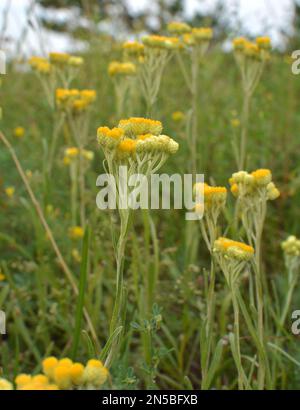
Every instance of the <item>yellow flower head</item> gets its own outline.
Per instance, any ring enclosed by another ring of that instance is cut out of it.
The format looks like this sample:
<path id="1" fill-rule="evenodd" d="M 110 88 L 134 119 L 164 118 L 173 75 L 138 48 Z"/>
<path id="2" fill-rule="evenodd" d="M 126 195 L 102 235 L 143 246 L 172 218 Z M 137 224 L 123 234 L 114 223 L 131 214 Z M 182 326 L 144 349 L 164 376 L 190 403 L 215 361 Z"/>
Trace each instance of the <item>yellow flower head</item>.
<path id="1" fill-rule="evenodd" d="M 150 35 L 143 37 L 143 39 L 142 40 L 145 46 L 154 48 L 171 50 L 175 50 L 180 48 L 181 46 L 180 40 L 176 37 L 171 37 L 155 35 Z"/>
<path id="2" fill-rule="evenodd" d="M 13 197 L 15 192 L 15 188 L 12 186 L 8 186 L 10 187 L 5 188 L 5 192 L 8 198 L 12 198 Z"/>
<path id="3" fill-rule="evenodd" d="M 113 77 L 119 75 L 128 76 L 135 75 L 136 73 L 136 67 L 133 63 L 129 62 L 123 62 L 125 63 L 114 61 L 109 64 L 108 71 L 109 75 Z"/>
<path id="4" fill-rule="evenodd" d="M 261 55 L 260 54 L 260 50 L 257 44 L 253 43 L 249 41 L 246 41 L 244 45 L 244 50 L 243 48 L 244 53 L 247 57 L 255 59 L 259 59 Z"/>
<path id="5" fill-rule="evenodd" d="M 134 140 L 129 138 L 125 138 L 119 143 L 118 147 L 118 151 L 123 154 L 129 154 L 129 155 L 135 152 L 136 146 L 136 140 Z"/>
<path id="6" fill-rule="evenodd" d="M 0 378 L 0 390 L 13 390 L 13 386 L 12 383 L 11 383 L 7 380 L 3 378 Z"/>
<path id="7" fill-rule="evenodd" d="M 32 379 L 33 382 L 42 386 L 46 386 L 49 382 L 49 381 L 48 377 L 42 374 L 40 374 L 33 376 Z"/>
<path id="8" fill-rule="evenodd" d="M 254 248 L 248 245 L 241 242 L 234 241 L 228 238 L 220 237 L 214 243 L 214 252 L 218 253 L 226 258 L 233 259 L 241 261 L 247 261 L 251 259 L 254 254 Z"/>
<path id="9" fill-rule="evenodd" d="M 15 128 L 13 132 L 13 135 L 17 138 L 23 138 L 25 134 L 25 129 L 23 127 L 19 126 Z"/>
<path id="10" fill-rule="evenodd" d="M 133 117 L 128 119 L 124 119 L 120 121 L 118 127 L 124 130 L 125 134 L 134 135 L 148 134 L 157 135 L 161 134 L 162 130 L 162 123 L 159 121 L 154 120 L 150 119 L 135 117 Z"/>
<path id="11" fill-rule="evenodd" d="M 25 374 L 21 374 L 17 376 L 15 380 L 15 383 L 17 387 L 17 389 L 19 389 L 32 382 L 32 378 L 31 375 Z"/>
<path id="12" fill-rule="evenodd" d="M 176 111 L 172 113 L 172 120 L 175 122 L 180 122 L 184 120 L 185 118 L 185 114 L 181 111 Z"/>
<path id="13" fill-rule="evenodd" d="M 273 200 L 277 199 L 280 195 L 280 192 L 273 182 L 271 182 L 267 185 L 266 190 L 267 188 L 267 197 L 269 200 Z"/>
<path id="14" fill-rule="evenodd" d="M 236 118 L 232 119 L 231 120 L 231 125 L 233 128 L 237 128 L 240 127 L 240 120 Z"/>
<path id="15" fill-rule="evenodd" d="M 96 91 L 94 90 L 89 89 L 85 89 L 81 91 L 80 94 L 81 99 L 85 101 L 90 104 L 96 100 Z"/>
<path id="16" fill-rule="evenodd" d="M 70 56 L 69 60 L 68 58 L 68 65 L 75 67 L 81 67 L 79 66 L 83 65 L 84 61 L 82 57 L 73 56 Z"/>
<path id="17" fill-rule="evenodd" d="M 144 46 L 143 44 L 136 41 L 128 41 L 123 43 L 122 47 L 124 51 L 128 56 L 137 57 L 143 56 L 144 52 Z"/>
<path id="18" fill-rule="evenodd" d="M 170 22 L 167 27 L 168 31 L 173 34 L 180 35 L 187 33 L 188 33 L 191 31 L 191 27 L 186 23 L 182 22 Z"/>
<path id="19" fill-rule="evenodd" d="M 61 389 L 64 390 L 70 389 L 72 384 L 71 375 L 71 366 L 70 366 L 59 364 L 54 370 L 54 381 L 57 386 Z"/>
<path id="20" fill-rule="evenodd" d="M 259 48 L 265 50 L 270 50 L 271 48 L 271 41 L 270 37 L 266 36 L 261 36 L 263 37 L 257 37 L 256 39 L 256 43 Z"/>
<path id="21" fill-rule="evenodd" d="M 202 28 L 193 28 L 192 31 L 192 35 L 195 41 L 198 42 L 207 41 L 211 40 L 213 36 L 213 32 L 212 28 L 204 27 L 200 27 Z"/>
<path id="22" fill-rule="evenodd" d="M 290 256 L 299 257 L 300 255 L 300 240 L 295 237 L 297 236 L 291 235 L 286 240 L 281 243 L 281 246 L 285 254 Z"/>
<path id="23" fill-rule="evenodd" d="M 0 271 L 0 282 L 4 281 L 6 278 L 4 274 Z"/>
<path id="24" fill-rule="evenodd" d="M 72 159 L 73 158 L 77 157 L 79 154 L 79 149 L 76 147 L 68 147 L 70 148 L 66 148 L 64 152 L 65 157 Z"/>
<path id="25" fill-rule="evenodd" d="M 81 385 L 83 382 L 84 366 L 80 363 L 73 363 L 70 368 L 70 372 L 71 380 L 74 385 Z"/>
<path id="26" fill-rule="evenodd" d="M 55 52 L 51 52 L 49 55 L 49 59 L 51 63 L 61 65 L 68 64 L 71 57 L 69 54 L 65 53 Z"/>
<path id="27" fill-rule="evenodd" d="M 82 153 L 82 155 L 86 160 L 91 161 L 94 159 L 94 152 L 89 150 L 83 150 Z"/>
<path id="28" fill-rule="evenodd" d="M 74 226 L 70 228 L 69 229 L 69 237 L 74 240 L 80 239 L 83 238 L 84 234 L 84 231 L 82 227 L 78 226 Z"/>
<path id="29" fill-rule="evenodd" d="M 52 379 L 54 378 L 54 371 L 58 364 L 58 360 L 56 357 L 50 356 L 52 357 L 45 358 L 42 363 L 42 365 L 43 371 L 45 375 Z"/>
<path id="30" fill-rule="evenodd" d="M 112 149 L 116 147 L 123 136 L 124 134 L 124 130 L 116 127 L 111 129 L 109 127 L 103 126 L 105 127 L 99 127 L 97 131 L 97 138 L 99 143 L 103 148 Z"/>
<path id="31" fill-rule="evenodd" d="M 270 183 L 272 179 L 272 175 L 270 170 L 268 169 L 259 169 L 257 170 L 252 172 L 251 174 L 254 178 L 256 184 L 260 186 L 265 186 L 269 184 Z"/>
<path id="32" fill-rule="evenodd" d="M 51 65 L 47 59 L 42 57 L 38 57 L 34 56 L 29 59 L 29 63 L 32 68 L 38 72 L 42 74 L 49 74 L 51 70 Z"/>
<path id="33" fill-rule="evenodd" d="M 238 37 L 233 40 L 233 44 L 234 50 L 239 51 L 245 50 L 244 49 L 247 42 L 246 38 L 242 37 Z"/>
<path id="34" fill-rule="evenodd" d="M 98 360 L 92 359 L 93 360 L 89 360 L 85 368 L 83 378 L 84 376 L 84 380 L 87 385 L 92 385 L 95 387 L 99 387 L 105 383 L 107 379 L 108 375 L 108 370 L 103 366 L 102 362 Z"/>

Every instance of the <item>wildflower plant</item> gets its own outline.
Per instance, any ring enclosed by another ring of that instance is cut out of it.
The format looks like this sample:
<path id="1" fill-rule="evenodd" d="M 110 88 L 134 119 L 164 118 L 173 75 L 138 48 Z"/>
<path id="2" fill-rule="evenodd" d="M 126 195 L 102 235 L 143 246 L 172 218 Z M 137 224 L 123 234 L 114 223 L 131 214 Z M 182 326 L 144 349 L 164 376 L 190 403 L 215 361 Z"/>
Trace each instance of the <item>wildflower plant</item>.
<path id="1" fill-rule="evenodd" d="M 129 61 L 127 62 L 122 62 L 114 61 L 109 64 L 108 71 L 109 74 L 112 79 L 114 87 L 116 100 L 116 108 L 117 118 L 120 119 L 125 113 L 125 108 L 126 102 L 129 98 L 129 91 L 132 83 L 132 79 L 136 74 L 136 65 Z"/>
<path id="2" fill-rule="evenodd" d="M 250 106 L 252 97 L 259 83 L 266 63 L 270 56 L 271 42 L 269 37 L 258 37 L 254 43 L 242 37 L 233 39 L 234 56 L 241 74 L 243 97 L 243 104 L 241 120 L 241 136 L 239 141 L 235 135 L 233 142 L 233 148 L 238 169 L 241 170 L 245 168 L 246 164 L 246 158 L 247 146 Z"/>
<path id="3" fill-rule="evenodd" d="M 249 383 L 242 364 L 240 345 L 240 327 L 239 320 L 240 313 L 239 304 L 237 296 L 237 289 L 240 277 L 248 261 L 252 260 L 254 253 L 254 248 L 246 244 L 228 239 L 229 238 L 219 237 L 214 243 L 214 247 L 213 251 L 220 267 L 225 277 L 226 282 L 230 290 L 233 305 L 234 315 L 234 336 L 230 334 L 230 340 L 231 348 L 238 372 L 238 381 L 239 389 L 250 388 Z"/>
<path id="4" fill-rule="evenodd" d="M 194 187 L 195 196 L 198 193 L 200 199 L 204 196 L 204 203 L 196 203 L 195 212 L 202 216 L 199 220 L 200 228 L 202 235 L 211 256 L 211 264 L 209 274 L 205 281 L 208 282 L 206 298 L 206 319 L 204 323 L 204 332 L 202 333 L 205 337 L 201 339 L 202 388 L 209 388 L 209 367 L 211 359 L 213 340 L 213 329 L 215 306 L 215 284 L 216 270 L 215 259 L 213 251 L 219 228 L 218 224 L 219 216 L 223 211 L 226 203 L 227 193 L 226 187 L 219 187 L 211 186 L 206 183 L 197 183 Z"/>
<path id="5" fill-rule="evenodd" d="M 287 270 L 288 275 L 287 280 L 287 294 L 284 306 L 281 314 L 280 321 L 280 326 L 284 325 L 291 304 L 294 291 L 299 279 L 300 259 L 300 240 L 292 234 L 286 240 L 282 242 L 281 246 L 284 254 L 285 265 Z"/>
<path id="6" fill-rule="evenodd" d="M 162 122 L 149 119 L 132 117 L 134 118 L 124 119 L 120 121 L 117 127 L 111 129 L 107 127 L 99 127 L 97 135 L 99 143 L 103 151 L 105 158 L 104 166 L 107 173 L 115 178 L 116 184 L 116 190 L 115 194 L 118 214 L 120 219 L 120 225 L 119 238 L 117 242 L 114 246 L 117 267 L 116 292 L 115 302 L 110 327 L 110 337 L 113 337 L 118 330 L 121 331 L 124 325 L 123 321 L 124 311 L 125 294 L 123 274 L 125 249 L 132 212 L 131 207 L 128 206 L 129 196 L 134 187 L 128 187 L 123 175 L 120 171 L 121 167 L 127 171 L 128 179 L 134 174 L 141 174 L 148 178 L 160 169 L 170 155 L 175 154 L 178 149 L 178 144 L 171 138 L 162 134 Z M 116 348 L 117 342 L 110 351 L 106 362 L 110 364 L 116 352 Z M 112 237 L 117 237 L 114 233 Z"/>
<path id="7" fill-rule="evenodd" d="M 45 358 L 42 362 L 43 373 L 34 375 L 22 373 L 18 375 L 15 379 L 16 390 L 100 390 L 108 379 L 109 373 L 107 369 L 100 360 L 90 359 L 85 366 L 78 362 L 74 362 L 68 358 L 58 359 L 53 356 Z"/>
<path id="8" fill-rule="evenodd" d="M 72 153 L 78 155 L 78 178 L 80 201 L 80 222 L 83 227 L 85 226 L 86 215 L 85 182 L 86 158 L 91 155 L 89 151 L 85 150 L 88 142 L 89 130 L 90 113 L 92 105 L 96 98 L 96 94 L 95 90 L 87 89 L 82 90 L 74 89 L 62 89 L 60 88 L 56 90 L 56 101 L 57 109 L 65 115 L 72 135 L 76 150 L 70 151 L 69 152 L 72 158 Z M 75 173 L 74 166 L 71 171 Z M 69 156 L 65 156 L 66 161 Z"/>
<path id="9" fill-rule="evenodd" d="M 213 30 L 208 27 L 193 28 L 184 23 L 176 22 L 171 22 L 168 26 L 168 31 L 173 34 L 177 35 L 181 45 L 176 51 L 176 56 L 187 87 L 190 93 L 192 101 L 192 106 L 188 113 L 187 130 L 187 135 L 192 161 L 192 171 L 195 175 L 197 167 L 197 148 L 198 128 L 198 115 L 199 93 L 199 82 L 200 66 L 203 60 L 213 36 Z M 186 63 L 187 56 L 188 58 Z"/>
<path id="10" fill-rule="evenodd" d="M 177 37 L 171 37 L 155 35 L 147 35 L 142 38 L 142 42 L 144 46 L 144 56 L 140 59 L 140 63 L 138 71 L 138 75 L 142 93 L 146 104 L 146 109 L 147 115 L 151 115 L 155 103 L 158 95 L 164 70 L 167 64 L 174 54 L 174 52 L 181 47 L 181 43 Z"/>

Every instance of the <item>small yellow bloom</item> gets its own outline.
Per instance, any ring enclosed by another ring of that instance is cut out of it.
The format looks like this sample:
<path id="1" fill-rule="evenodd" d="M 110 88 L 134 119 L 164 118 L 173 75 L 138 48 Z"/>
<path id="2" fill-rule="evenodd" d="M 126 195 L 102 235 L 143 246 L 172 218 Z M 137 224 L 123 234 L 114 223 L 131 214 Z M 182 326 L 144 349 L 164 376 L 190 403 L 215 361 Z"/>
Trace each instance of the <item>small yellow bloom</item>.
<path id="1" fill-rule="evenodd" d="M 149 119 L 137 117 L 130 117 L 132 118 L 120 120 L 119 124 L 119 128 L 123 129 L 125 133 L 130 135 L 131 134 L 135 135 L 148 134 L 157 135 L 161 134 L 162 130 L 162 124 L 160 121 Z"/>
<path id="2" fill-rule="evenodd" d="M 74 226 L 70 228 L 69 229 L 69 237 L 74 240 L 80 239 L 83 238 L 84 234 L 84 231 L 82 227 L 78 226 Z"/>
<path id="3" fill-rule="evenodd" d="M 71 377 L 71 366 L 58 365 L 54 370 L 54 379 L 55 383 L 60 389 L 65 390 L 70 389 L 72 384 Z"/>
<path id="4" fill-rule="evenodd" d="M 203 27 L 199 28 L 193 28 L 192 31 L 192 35 L 196 42 L 201 41 L 207 41 L 211 40 L 213 36 L 213 32 L 212 28 L 206 27 Z"/>
<path id="5" fill-rule="evenodd" d="M 15 188 L 12 186 L 8 186 L 10 187 L 5 188 L 5 192 L 8 198 L 12 198 L 13 197 L 15 192 Z"/>
<path id="6" fill-rule="evenodd" d="M 43 360 L 42 365 L 43 371 L 45 375 L 52 379 L 53 379 L 54 375 L 54 370 L 57 366 L 58 365 L 58 361 L 57 358 L 52 356 L 53 357 L 49 357 Z"/>
<path id="7" fill-rule="evenodd" d="M 122 47 L 126 54 L 127 54 L 130 56 L 138 57 L 143 56 L 144 50 L 144 45 L 136 41 L 128 41 L 124 43 L 123 43 Z"/>
<path id="8" fill-rule="evenodd" d="M 237 128 L 240 127 L 240 120 L 236 118 L 232 119 L 231 120 L 231 125 L 233 128 Z"/>
<path id="9" fill-rule="evenodd" d="M 11 383 L 7 380 L 3 378 L 0 378 L 0 390 L 13 390 L 13 386 L 12 383 Z"/>
<path id="10" fill-rule="evenodd" d="M 161 49 L 174 50 L 181 48 L 181 44 L 180 40 L 176 37 L 170 37 L 155 35 L 148 35 L 144 37 L 143 36 L 142 40 L 145 46 Z"/>
<path id="11" fill-rule="evenodd" d="M 244 50 L 245 46 L 247 42 L 246 38 L 242 37 L 238 37 L 240 38 L 235 38 L 233 41 L 233 46 L 236 51 L 240 51 Z"/>
<path id="12" fill-rule="evenodd" d="M 17 138 L 23 138 L 25 134 L 25 129 L 23 127 L 19 126 L 15 128 L 13 132 L 13 135 Z"/>
<path id="13" fill-rule="evenodd" d="M 109 75 L 113 77 L 113 76 L 120 75 L 125 75 L 130 76 L 136 74 L 136 68 L 134 64 L 130 62 L 126 62 L 122 63 L 120 62 L 114 61 L 109 64 L 108 71 Z"/>
<path id="14" fill-rule="evenodd" d="M 0 271 L 0 282 L 5 280 L 6 278 L 4 274 Z"/>
<path id="15" fill-rule="evenodd" d="M 54 64 L 59 64 L 61 65 L 69 63 L 69 61 L 71 57 L 70 55 L 66 53 L 52 52 L 49 55 L 50 62 Z"/>
<path id="16" fill-rule="evenodd" d="M 15 380 L 15 383 L 17 387 L 17 389 L 19 389 L 30 383 L 31 383 L 32 379 L 31 375 L 25 374 L 21 374 L 17 376 Z"/>
<path id="17" fill-rule="evenodd" d="M 281 243 L 281 246 L 285 254 L 287 255 L 299 257 L 300 255 L 300 240 L 293 235 L 290 235 L 286 240 Z"/>
<path id="18" fill-rule="evenodd" d="M 81 57 L 74 56 L 70 56 L 70 58 L 68 60 L 68 65 L 72 66 L 77 67 L 81 66 L 84 62 L 83 58 Z"/>
<path id="19" fill-rule="evenodd" d="M 121 152 L 125 153 L 129 153 L 130 154 L 134 152 L 136 147 L 136 141 L 129 138 L 124 138 L 126 139 L 122 140 L 118 146 L 118 150 Z"/>
<path id="20" fill-rule="evenodd" d="M 226 238 L 220 236 L 214 243 L 214 252 L 219 253 L 226 257 L 238 260 L 248 261 L 253 257 L 254 253 L 254 249 L 252 246 Z"/>
<path id="21" fill-rule="evenodd" d="M 108 375 L 108 370 L 103 366 L 102 362 L 98 360 L 92 359 L 93 360 L 89 360 L 85 368 L 83 378 L 84 376 L 84 380 L 87 385 L 92 385 L 96 387 L 99 387 L 106 382 Z"/>
<path id="22" fill-rule="evenodd" d="M 74 385 L 79 385 L 83 383 L 84 366 L 80 363 L 75 363 L 71 365 L 70 372 L 71 380 Z"/>
<path id="23" fill-rule="evenodd" d="M 261 36 L 263 37 L 257 37 L 256 39 L 256 43 L 260 49 L 269 50 L 271 47 L 271 41 L 270 37 L 266 36 Z"/>
<path id="24" fill-rule="evenodd" d="M 271 182 L 272 178 L 272 175 L 270 170 L 268 169 L 259 169 L 257 170 L 252 172 L 251 175 L 253 176 L 256 183 L 258 185 L 266 186 L 267 185 Z"/>
<path id="25" fill-rule="evenodd" d="M 66 157 L 71 158 L 77 157 L 79 153 L 79 149 L 76 147 L 68 147 L 70 148 L 66 148 L 64 153 Z"/>
<path id="26" fill-rule="evenodd" d="M 170 22 L 167 27 L 167 28 L 169 32 L 174 34 L 181 35 L 187 33 L 188 33 L 191 31 L 191 27 L 186 23 L 182 22 L 178 22 L 174 21 L 176 22 Z"/>
<path id="27" fill-rule="evenodd" d="M 181 111 L 176 111 L 172 113 L 172 120 L 175 122 L 180 122 L 184 120 L 185 118 L 185 114 Z"/>

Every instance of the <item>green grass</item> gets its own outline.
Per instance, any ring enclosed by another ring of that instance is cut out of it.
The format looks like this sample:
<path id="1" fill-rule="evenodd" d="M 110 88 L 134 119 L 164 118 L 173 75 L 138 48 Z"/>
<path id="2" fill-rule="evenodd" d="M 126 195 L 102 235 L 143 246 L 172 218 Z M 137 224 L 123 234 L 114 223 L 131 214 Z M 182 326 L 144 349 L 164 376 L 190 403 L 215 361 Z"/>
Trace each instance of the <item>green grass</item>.
<path id="1" fill-rule="evenodd" d="M 4 375 L 11 380 L 16 372 L 32 372 L 39 369 L 40 359 L 46 355 L 68 356 L 74 354 L 77 360 L 85 361 L 101 351 L 107 341 L 115 291 L 115 263 L 110 231 L 109 213 L 97 210 L 95 202 L 97 191 L 95 184 L 97 175 L 103 172 L 102 155 L 96 143 L 96 130 L 99 125 L 115 125 L 115 104 L 112 84 L 106 71 L 109 61 L 119 57 L 121 52 L 114 43 L 106 42 L 94 42 L 85 57 L 85 64 L 73 87 L 97 89 L 97 99 L 92 112 L 89 148 L 97 154 L 87 175 L 87 214 L 91 232 L 86 287 L 84 283 L 85 268 L 73 259 L 71 253 L 74 248 L 81 254 L 81 241 L 73 243 L 66 234 L 71 224 L 69 200 L 70 185 L 67 167 L 61 162 L 69 131 L 65 128 L 61 134 L 52 178 L 46 193 L 43 187 L 43 141 L 50 141 L 52 128 L 51 117 L 39 83 L 32 72 L 19 71 L 17 66 L 11 65 L 6 76 L 2 78 L 1 103 L 3 114 L 1 129 L 12 143 L 24 168 L 33 172 L 31 185 L 41 203 L 55 238 L 76 279 L 86 290 L 78 302 L 66 280 L 9 154 L 2 144 L 0 150 L 0 263 L 7 280 L 0 282 L 0 306 L 7 314 L 7 338 L 1 340 L 0 363 Z M 155 296 L 155 305 L 162 317 L 161 324 L 156 310 L 147 319 L 152 327 L 152 367 L 146 364 L 142 346 L 143 335 L 147 326 L 139 314 L 137 294 L 147 270 L 143 260 L 148 257 L 151 270 L 157 262 L 151 239 L 145 237 L 144 222 L 140 211 L 136 211 L 134 228 L 130 231 L 125 258 L 125 278 L 127 290 L 127 308 L 126 325 L 119 356 L 111 369 L 113 386 L 117 388 L 143 388 L 151 384 L 159 388 L 199 388 L 201 381 L 199 343 L 201 322 L 204 316 L 203 270 L 209 268 L 209 258 L 199 230 L 196 259 L 191 263 L 187 261 L 184 210 L 152 211 L 159 247 L 159 283 Z M 270 204 L 263 237 L 263 264 L 270 288 L 274 282 L 279 290 L 278 299 L 282 302 L 284 295 L 285 271 L 280 243 L 288 234 L 299 234 L 299 185 L 300 151 L 299 138 L 300 120 L 299 107 L 300 79 L 291 73 L 291 67 L 280 54 L 275 54 L 269 62 L 253 99 L 250 121 L 248 153 L 251 165 L 249 171 L 259 167 L 270 168 L 282 194 L 278 200 Z M 240 112 L 242 97 L 238 70 L 231 54 L 224 54 L 217 45 L 207 55 L 200 74 L 198 156 L 200 167 L 198 172 L 215 181 L 217 185 L 228 185 L 228 179 L 236 169 L 230 143 L 232 111 Z M 180 142 L 180 150 L 163 168 L 163 172 L 184 173 L 189 162 L 189 151 L 180 126 L 172 121 L 172 112 L 189 110 L 189 97 L 176 64 L 169 64 L 164 75 L 154 117 L 163 122 L 165 133 Z M 285 357 L 276 351 L 280 369 L 276 384 L 277 388 L 297 388 L 299 380 L 297 364 L 300 360 L 300 351 L 296 337 L 291 335 L 287 322 L 284 343 Z M 222 275 L 217 275 L 217 314 L 215 328 L 220 337 L 226 337 L 232 318 L 230 303 Z M 223 356 L 211 384 L 218 388 L 235 388 L 236 370 L 228 343 L 223 349 Z M 82 298 L 95 326 L 101 348 L 94 345 L 85 322 L 81 320 Z M 248 342 L 245 324 L 241 323 L 241 333 L 245 336 L 245 354 L 253 355 L 253 349 Z M 20 125 L 26 129 L 25 137 L 21 141 L 13 137 L 13 129 Z M 16 187 L 14 199 L 5 197 L 4 188 L 11 185 Z M 143 115 L 145 108 L 142 102 L 135 113 L 130 106 L 129 115 Z M 293 301 L 293 308 L 299 307 L 300 299 L 298 286 Z M 229 198 L 228 212 L 232 216 L 234 200 Z M 277 342 L 270 336 L 270 343 Z M 48 205 L 54 207 L 50 213 Z"/>

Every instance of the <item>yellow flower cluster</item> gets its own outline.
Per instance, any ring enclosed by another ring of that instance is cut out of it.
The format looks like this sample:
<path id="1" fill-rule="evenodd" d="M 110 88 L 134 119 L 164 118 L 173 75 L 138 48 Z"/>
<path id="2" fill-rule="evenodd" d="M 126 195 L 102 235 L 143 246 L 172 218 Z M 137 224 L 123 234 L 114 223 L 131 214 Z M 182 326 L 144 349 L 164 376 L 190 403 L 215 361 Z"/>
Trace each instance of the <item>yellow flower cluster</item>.
<path id="1" fill-rule="evenodd" d="M 58 65 L 62 66 L 67 65 L 71 66 L 78 67 L 82 65 L 84 61 L 83 58 L 75 56 L 70 55 L 66 53 L 52 52 L 49 55 L 49 59 L 52 64 L 54 65 Z"/>
<path id="2" fill-rule="evenodd" d="M 180 48 L 181 44 L 180 40 L 176 37 L 171 37 L 155 35 L 147 35 L 142 38 L 142 41 L 145 46 L 153 48 L 171 50 L 175 50 Z"/>
<path id="3" fill-rule="evenodd" d="M 271 200 L 275 200 L 280 196 L 280 192 L 272 181 L 272 175 L 270 169 L 258 169 L 249 174 L 248 172 L 244 171 L 240 171 L 233 174 L 229 181 L 231 186 L 231 190 L 232 194 L 236 197 L 243 196 L 248 196 L 252 197 L 263 194 L 265 195 L 266 199 Z"/>
<path id="4" fill-rule="evenodd" d="M 203 192 L 204 198 L 204 204 L 206 208 L 206 209 L 221 210 L 221 208 L 225 206 L 227 195 L 227 191 L 226 187 L 211 186 L 206 183 L 197 183 L 194 187 L 194 193 L 197 193 L 198 189 L 200 191 L 198 192 Z M 195 208 L 195 212 L 203 210 L 202 209 L 201 204 L 197 204 Z"/>
<path id="5" fill-rule="evenodd" d="M 63 161 L 65 165 L 69 165 L 73 160 L 79 156 L 80 152 L 80 150 L 76 147 L 69 147 L 65 149 L 64 153 L 64 157 Z M 82 150 L 82 155 L 86 160 L 91 161 L 94 159 L 94 153 L 93 151 L 85 150 L 86 149 Z"/>
<path id="6" fill-rule="evenodd" d="M 15 192 L 15 188 L 13 186 L 9 186 L 5 188 L 5 192 L 8 198 L 12 198 L 13 197 Z"/>
<path id="7" fill-rule="evenodd" d="M 84 111 L 95 101 L 96 97 L 96 91 L 87 89 L 83 90 L 73 89 L 64 89 L 60 88 L 56 90 L 56 103 L 59 108 L 64 109 L 70 108 L 72 110 L 76 113 L 79 113 Z"/>
<path id="8" fill-rule="evenodd" d="M 167 27 L 167 28 L 169 32 L 174 34 L 179 35 L 185 34 L 191 32 L 192 28 L 186 23 L 182 22 L 178 22 L 174 21 L 175 22 L 170 22 Z"/>
<path id="9" fill-rule="evenodd" d="M 122 46 L 123 49 L 125 54 L 131 57 L 133 57 L 137 58 L 143 56 L 144 52 L 144 46 L 143 44 L 136 41 L 126 41 L 128 42 L 124 42 Z"/>
<path id="10" fill-rule="evenodd" d="M 13 390 L 13 386 L 12 383 L 7 380 L 3 378 L 0 378 L 0 391 L 3 390 Z"/>
<path id="11" fill-rule="evenodd" d="M 49 61 L 46 58 L 34 56 L 29 59 L 29 63 L 32 68 L 33 69 L 38 72 L 42 74 L 49 74 L 51 70 L 51 65 Z"/>
<path id="12" fill-rule="evenodd" d="M 84 234 L 84 231 L 82 227 L 78 226 L 74 226 L 69 228 L 69 237 L 74 240 L 80 239 L 83 238 Z"/>
<path id="13" fill-rule="evenodd" d="M 283 250 L 286 255 L 293 256 L 297 257 L 300 256 L 300 240 L 295 237 L 297 236 L 291 235 L 286 240 L 282 242 L 281 246 Z"/>
<path id="14" fill-rule="evenodd" d="M 53 52 L 49 54 L 49 58 L 40 57 L 38 56 L 34 56 L 29 59 L 29 63 L 32 68 L 36 71 L 42 74 L 49 74 L 54 66 L 58 66 L 62 67 L 67 66 L 74 67 L 78 67 L 82 65 L 84 61 L 81 57 L 74 56 L 64 53 Z"/>
<path id="15" fill-rule="evenodd" d="M 200 45 L 204 43 L 206 43 L 212 39 L 213 35 L 213 30 L 210 28 L 201 27 L 203 28 L 193 28 L 191 32 L 184 35 L 183 38 L 184 43 L 189 46 L 193 46 Z"/>
<path id="16" fill-rule="evenodd" d="M 23 127 L 19 126 L 15 128 L 13 132 L 13 135 L 17 138 L 23 138 L 25 134 L 25 129 Z"/>
<path id="17" fill-rule="evenodd" d="M 184 120 L 185 118 L 185 114 L 181 111 L 176 111 L 172 113 L 172 120 L 175 122 L 180 122 Z"/>
<path id="18" fill-rule="evenodd" d="M 161 122 L 150 119 L 134 117 L 133 118 L 125 119 L 120 121 L 117 127 L 111 129 L 107 127 L 99 127 L 97 133 L 98 142 L 104 150 L 114 150 L 122 158 L 132 156 L 136 153 L 154 153 L 159 152 L 169 154 L 174 154 L 178 149 L 178 144 L 171 138 L 165 135 L 161 135 L 162 130 L 162 126 Z"/>
<path id="19" fill-rule="evenodd" d="M 271 48 L 271 42 L 269 37 L 258 37 L 255 43 L 252 42 L 243 37 L 233 39 L 233 46 L 235 51 L 247 57 L 252 59 L 256 59 L 260 60 L 266 57 L 268 55 L 266 54 Z"/>
<path id="20" fill-rule="evenodd" d="M 15 382 L 17 390 L 59 390 L 58 386 L 54 383 L 50 382 L 48 377 L 42 374 L 37 374 L 39 375 L 32 376 L 28 374 L 21 374 L 16 377 Z"/>
<path id="21" fill-rule="evenodd" d="M 135 75 L 136 73 L 136 67 L 133 63 L 129 62 L 120 62 L 114 61 L 109 64 L 108 71 L 109 75 L 113 77 L 119 75 L 124 76 L 128 76 Z"/>
<path id="22" fill-rule="evenodd" d="M 214 247 L 213 252 L 220 254 L 227 259 L 232 259 L 240 261 L 248 261 L 253 257 L 254 253 L 254 248 L 248 245 L 241 242 L 234 241 L 228 238 L 220 237 L 214 243 Z"/>
<path id="23" fill-rule="evenodd" d="M 85 366 L 80 363 L 75 363 L 67 357 L 59 360 L 55 357 L 48 357 L 42 362 L 43 374 L 40 374 L 33 376 L 26 374 L 21 374 L 16 377 L 15 382 L 17 390 L 69 390 L 80 389 L 99 389 L 106 381 L 108 377 L 108 370 L 103 365 L 101 361 L 93 359 L 89 360 Z M 1 381 L 0 383 L 0 390 L 1 388 Z"/>

